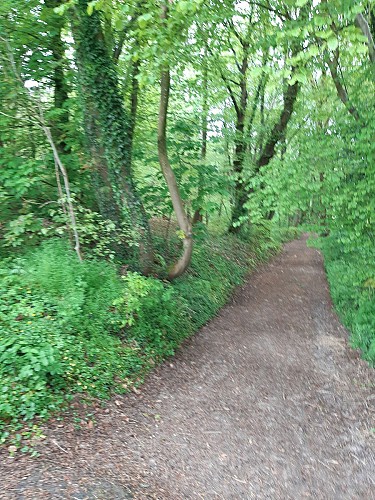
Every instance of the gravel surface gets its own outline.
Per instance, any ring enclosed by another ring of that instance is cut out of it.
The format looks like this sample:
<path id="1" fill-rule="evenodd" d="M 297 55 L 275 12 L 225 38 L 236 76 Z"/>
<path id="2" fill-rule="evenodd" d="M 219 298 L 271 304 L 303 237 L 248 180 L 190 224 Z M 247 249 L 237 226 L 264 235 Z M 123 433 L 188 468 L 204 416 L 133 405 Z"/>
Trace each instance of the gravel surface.
<path id="1" fill-rule="evenodd" d="M 375 499 L 375 474 L 374 373 L 347 344 L 347 333 L 332 310 L 322 257 L 318 251 L 307 247 L 304 238 L 285 245 L 284 252 L 254 273 L 216 317 L 183 346 L 174 359 L 157 368 L 138 392 L 116 397 L 104 408 L 96 409 L 95 422 L 82 425 L 77 431 L 71 421 L 51 422 L 45 430 L 47 438 L 38 448 L 41 453 L 39 458 L 24 456 L 9 459 L 5 451 L 0 454 L 0 499 L 58 499 L 289 499 Z"/>

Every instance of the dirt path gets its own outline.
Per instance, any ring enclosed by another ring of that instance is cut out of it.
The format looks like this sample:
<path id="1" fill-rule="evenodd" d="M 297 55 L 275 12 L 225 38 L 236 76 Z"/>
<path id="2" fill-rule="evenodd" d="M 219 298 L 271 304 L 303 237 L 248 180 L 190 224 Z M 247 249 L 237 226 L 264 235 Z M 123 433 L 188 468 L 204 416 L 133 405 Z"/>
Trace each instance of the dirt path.
<path id="1" fill-rule="evenodd" d="M 374 372 L 346 346 L 347 334 L 332 311 L 321 256 L 316 250 L 306 248 L 304 239 L 287 244 L 283 253 L 251 277 L 219 315 L 186 344 L 173 361 L 162 366 L 152 375 L 140 393 L 117 398 L 98 414 L 94 428 L 79 430 L 55 426 L 48 429 L 48 442 L 42 458 L 32 460 L 26 456 L 13 461 L 2 456 L 0 467 L 1 499 L 148 499 L 304 499 L 375 499 L 375 435 L 371 430 L 374 425 Z"/>

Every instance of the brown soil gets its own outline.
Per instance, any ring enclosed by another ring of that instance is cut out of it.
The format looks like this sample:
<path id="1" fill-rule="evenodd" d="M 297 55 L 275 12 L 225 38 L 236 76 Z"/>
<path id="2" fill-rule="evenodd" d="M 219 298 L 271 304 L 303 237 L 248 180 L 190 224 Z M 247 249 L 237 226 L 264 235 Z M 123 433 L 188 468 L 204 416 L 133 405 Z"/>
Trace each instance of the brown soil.
<path id="1" fill-rule="evenodd" d="M 68 422 L 48 425 L 46 441 L 40 448 L 42 455 L 35 459 L 25 456 L 12 459 L 3 454 L 0 466 L 0 499 L 174 499 L 338 499 L 375 499 L 374 422 L 374 372 L 347 345 L 347 333 L 333 313 L 321 255 L 315 249 L 308 249 L 304 239 L 287 244 L 283 253 L 250 277 L 246 285 L 237 291 L 231 303 L 180 350 L 176 357 L 156 370 L 139 392 L 114 399 L 106 408 L 97 411 L 95 424 L 75 431 Z"/>

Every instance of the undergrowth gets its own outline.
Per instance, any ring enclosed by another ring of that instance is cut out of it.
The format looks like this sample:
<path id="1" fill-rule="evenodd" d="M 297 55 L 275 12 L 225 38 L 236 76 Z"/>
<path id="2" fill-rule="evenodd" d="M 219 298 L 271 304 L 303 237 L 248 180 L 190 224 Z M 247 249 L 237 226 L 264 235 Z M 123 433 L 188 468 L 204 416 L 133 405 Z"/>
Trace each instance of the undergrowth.
<path id="1" fill-rule="evenodd" d="M 341 320 L 351 333 L 351 343 L 353 347 L 361 350 L 362 355 L 371 365 L 375 366 L 375 250 L 373 243 L 363 244 L 355 248 L 349 246 L 345 234 L 333 233 L 328 237 L 319 239 L 316 243 L 323 251 L 332 300 Z"/>
<path id="2" fill-rule="evenodd" d="M 80 263 L 65 241 L 55 239 L 45 242 L 40 248 L 27 251 L 23 257 L 3 260 L 0 273 L 0 443 L 11 443 L 13 448 L 29 451 L 30 447 L 22 435 L 29 437 L 34 425 L 68 404 L 75 394 L 93 398 L 108 398 L 113 392 L 125 392 L 133 384 L 140 381 L 149 370 L 167 356 L 171 356 L 182 341 L 210 319 L 223 306 L 234 286 L 240 284 L 248 270 L 278 248 L 281 235 L 273 236 L 266 225 L 253 228 L 243 241 L 231 236 L 217 238 L 202 234 L 198 239 L 191 266 L 187 274 L 172 283 L 130 272 L 121 277 L 115 264 L 93 258 Z"/>

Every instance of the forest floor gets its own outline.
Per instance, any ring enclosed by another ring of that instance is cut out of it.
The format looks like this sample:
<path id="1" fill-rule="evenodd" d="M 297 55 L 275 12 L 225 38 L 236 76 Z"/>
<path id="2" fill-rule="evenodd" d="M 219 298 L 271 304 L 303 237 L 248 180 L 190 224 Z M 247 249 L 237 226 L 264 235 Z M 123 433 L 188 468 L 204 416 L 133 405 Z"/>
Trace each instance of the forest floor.
<path id="1" fill-rule="evenodd" d="M 3 452 L 0 456 L 0 499 L 56 499 L 253 499 L 375 499 L 374 371 L 346 344 L 348 336 L 332 309 L 322 258 L 318 250 L 307 248 L 303 238 L 286 244 L 282 253 L 249 277 L 247 283 L 236 292 L 232 300 L 218 315 L 183 346 L 174 358 L 155 370 L 139 391 L 123 396 L 117 396 L 104 408 L 95 409 L 95 424 L 91 419 L 76 429 L 70 420 L 50 422 L 45 429 L 46 438 L 38 448 L 41 454 L 37 459 L 24 455 L 11 459 Z"/>

